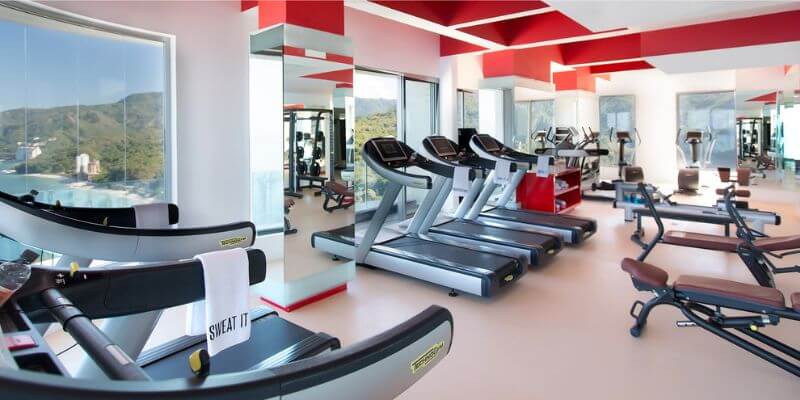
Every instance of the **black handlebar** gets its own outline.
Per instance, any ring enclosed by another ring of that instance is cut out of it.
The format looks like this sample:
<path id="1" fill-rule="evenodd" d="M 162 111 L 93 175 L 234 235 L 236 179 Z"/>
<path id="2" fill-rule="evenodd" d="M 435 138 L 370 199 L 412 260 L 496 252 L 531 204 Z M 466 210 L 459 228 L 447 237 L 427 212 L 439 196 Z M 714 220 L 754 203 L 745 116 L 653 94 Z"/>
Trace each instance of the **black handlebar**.
<path id="1" fill-rule="evenodd" d="M 110 379 L 117 380 L 129 380 L 148 381 L 151 379 L 140 366 L 135 362 L 118 346 L 114 343 L 86 316 L 55 288 L 50 288 L 41 293 L 41 299 L 53 316 Z"/>

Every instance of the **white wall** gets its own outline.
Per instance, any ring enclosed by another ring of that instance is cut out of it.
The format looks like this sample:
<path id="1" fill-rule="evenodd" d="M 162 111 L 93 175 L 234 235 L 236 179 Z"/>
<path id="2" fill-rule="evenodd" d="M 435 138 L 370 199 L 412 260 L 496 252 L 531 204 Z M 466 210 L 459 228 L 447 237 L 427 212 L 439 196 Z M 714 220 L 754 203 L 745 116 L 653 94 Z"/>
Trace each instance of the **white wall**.
<path id="1" fill-rule="evenodd" d="M 428 77 L 437 77 L 439 65 L 439 35 L 360 11 L 345 7 L 345 35 L 351 39 L 354 45 L 354 57 L 356 66 L 422 75 Z"/>
<path id="2" fill-rule="evenodd" d="M 239 1 L 165 2 L 136 2 L 52 1 L 43 3 L 64 10 L 114 23 L 175 35 L 177 55 L 177 186 L 182 225 L 206 225 L 248 220 L 250 196 L 249 175 L 248 74 L 249 52 L 249 33 L 257 30 L 257 15 L 253 10 L 242 14 Z"/>
<path id="3" fill-rule="evenodd" d="M 684 92 L 715 91 L 720 90 L 734 90 L 736 81 L 734 71 L 721 71 L 700 73 L 668 75 L 657 70 L 645 70 L 613 73 L 610 81 L 597 79 L 597 95 L 635 95 L 636 127 L 644 142 L 637 148 L 636 161 L 643 168 L 646 181 L 658 184 L 672 184 L 676 182 L 678 169 L 675 152 L 675 137 L 677 129 L 677 94 Z"/>

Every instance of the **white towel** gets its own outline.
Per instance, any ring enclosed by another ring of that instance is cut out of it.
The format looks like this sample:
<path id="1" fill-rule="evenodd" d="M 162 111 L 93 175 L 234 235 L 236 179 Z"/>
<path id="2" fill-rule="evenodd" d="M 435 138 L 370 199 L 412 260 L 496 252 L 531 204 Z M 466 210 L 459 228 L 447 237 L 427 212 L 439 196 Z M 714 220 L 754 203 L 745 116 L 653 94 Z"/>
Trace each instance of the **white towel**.
<path id="1" fill-rule="evenodd" d="M 136 224 L 137 228 L 149 229 L 164 228 L 169 227 L 169 210 L 168 203 L 153 203 L 151 204 L 143 204 L 133 206 L 135 214 Z"/>
<path id="2" fill-rule="evenodd" d="M 470 183 L 469 178 L 470 167 L 460 166 L 455 166 L 453 178 L 453 183 L 452 190 L 455 195 L 462 195 L 466 194 L 469 190 Z"/>
<path id="3" fill-rule="evenodd" d="M 550 173 L 550 167 L 549 162 L 550 158 L 546 156 L 540 155 L 537 160 L 537 166 L 536 173 L 538 177 L 548 177 Z"/>
<path id="4" fill-rule="evenodd" d="M 501 185 L 508 183 L 510 172 L 510 168 L 511 164 L 509 160 L 501 159 L 496 161 L 495 166 L 495 173 L 494 180 L 496 184 Z"/>
<path id="5" fill-rule="evenodd" d="M 207 348 L 209 355 L 213 356 L 226 349 L 235 345 L 249 340 L 251 330 L 248 312 L 249 284 L 249 264 L 246 251 L 240 248 L 231 249 L 201 254 L 194 258 L 202 262 L 204 273 L 205 297 L 204 301 L 194 303 L 189 307 L 186 327 L 188 335 L 197 335 L 205 333 L 207 340 Z"/>

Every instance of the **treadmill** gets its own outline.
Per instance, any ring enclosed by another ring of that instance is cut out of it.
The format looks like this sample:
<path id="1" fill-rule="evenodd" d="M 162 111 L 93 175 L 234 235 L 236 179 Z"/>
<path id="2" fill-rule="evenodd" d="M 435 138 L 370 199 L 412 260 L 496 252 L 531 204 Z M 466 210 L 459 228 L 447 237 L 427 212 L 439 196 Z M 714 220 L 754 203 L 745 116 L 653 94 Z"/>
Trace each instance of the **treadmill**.
<path id="1" fill-rule="evenodd" d="M 597 223 L 593 219 L 534 211 L 508 208 L 507 206 L 527 171 L 537 163 L 537 156 L 516 151 L 504 145 L 487 134 L 479 134 L 472 128 L 461 128 L 459 132 L 461 143 L 468 143 L 468 148 L 482 158 L 497 161 L 503 160 L 517 164 L 517 170 L 511 176 L 495 206 L 486 208 L 489 199 L 500 185 L 495 180 L 495 170 L 488 176 L 483 188 L 477 197 L 466 199 L 466 204 L 461 204 L 469 210 L 461 210 L 464 219 L 475 220 L 488 225 L 532 232 L 558 234 L 565 244 L 579 244 L 597 231 Z"/>
<path id="2" fill-rule="evenodd" d="M 429 176 L 411 174 L 404 171 L 408 168 L 417 167 L 436 175 L 452 179 L 454 167 L 429 160 L 395 138 L 372 138 L 363 145 L 362 154 L 367 165 L 388 181 L 382 199 L 372 218 L 364 235 L 357 242 L 353 225 L 332 230 L 315 233 L 312 238 L 312 245 L 338 257 L 354 259 L 357 264 L 367 265 L 434 283 L 451 289 L 451 296 L 461 292 L 485 297 L 489 297 L 508 287 L 522 276 L 527 270 L 524 260 L 472 248 L 442 243 L 422 235 L 404 234 L 376 243 L 377 238 L 403 186 L 433 190 L 433 182 Z"/>
<path id="3" fill-rule="evenodd" d="M 560 251 L 563 247 L 560 238 L 552 234 L 538 233 L 507 229 L 486 225 L 476 221 L 463 219 L 452 219 L 438 224 L 434 222 L 439 214 L 453 186 L 453 179 L 437 176 L 433 184 L 434 188 L 439 188 L 436 198 L 432 205 L 423 202 L 409 227 L 409 232 L 429 236 L 444 243 L 466 246 L 492 245 L 500 254 L 522 254 L 531 266 L 539 265 Z M 476 175 L 471 184 L 469 192 L 476 193 L 482 188 L 486 174 L 495 168 L 495 161 L 481 159 L 474 154 L 460 153 L 456 150 L 457 144 L 443 136 L 430 136 L 423 139 L 424 149 L 434 160 L 453 167 L 464 166 L 474 169 Z M 420 210 L 428 210 L 420 219 L 421 223 L 417 221 Z M 515 164 L 511 164 L 510 173 L 515 169 Z"/>
<path id="4" fill-rule="evenodd" d="M 61 254 L 53 272 L 40 272 L 46 276 L 53 275 L 53 281 L 63 294 L 77 301 L 95 299 L 93 304 L 82 308 L 84 312 L 91 312 L 104 319 L 97 328 L 124 353 L 147 366 L 158 364 L 161 375 L 173 377 L 176 373 L 189 378 L 193 373 L 185 367 L 188 354 L 205 345 L 205 336 L 184 336 L 149 351 L 142 351 L 161 315 L 160 302 L 144 303 L 148 290 L 162 293 L 181 292 L 198 277 L 181 275 L 183 271 L 200 264 L 179 261 L 193 258 L 197 254 L 252 245 L 255 239 L 255 226 L 250 222 L 240 222 L 223 225 L 192 228 L 174 228 L 179 219 L 179 208 L 173 204 L 164 205 L 159 228 L 137 228 L 136 207 L 96 208 L 73 207 L 37 202 L 33 193 L 18 197 L 0 191 L 0 216 L 9 223 L 0 228 L 0 233 L 26 245 Z M 339 347 L 338 340 L 325 334 L 317 334 L 279 319 L 274 311 L 263 307 L 250 311 L 254 339 L 241 347 L 248 350 L 236 357 L 221 354 L 214 368 L 221 371 L 238 370 L 256 364 L 253 358 L 261 355 L 260 349 L 288 348 L 297 343 L 303 343 L 292 351 L 293 357 L 306 357 Z M 94 361 L 83 354 L 74 376 L 83 379 L 94 379 L 106 377 Z M 105 276 L 120 276 L 120 285 L 107 287 L 107 294 L 89 294 L 93 287 L 81 289 L 80 294 L 73 295 L 73 289 L 79 282 L 90 281 L 105 288 Z M 247 255 L 251 265 L 251 280 L 264 280 L 265 258 L 262 252 L 250 250 Z M 164 270 L 161 281 L 132 285 L 140 270 L 153 271 Z M 38 329 L 46 328 L 51 321 L 37 317 L 37 312 L 31 311 L 33 323 L 41 323 Z M 101 267 L 88 267 L 94 259 L 117 263 Z M 278 335 L 266 335 L 276 325 L 282 325 Z M 199 277 L 202 287 L 202 268 Z"/>
<path id="5" fill-rule="evenodd" d="M 202 264 L 195 259 L 174 262 L 120 267 L 95 267 L 71 276 L 68 268 L 38 265 L 31 265 L 31 277 L 0 310 L 3 343 L 9 343 L 10 354 L 17 368 L 0 368 L 0 384 L 7 399 L 40 399 L 95 400 L 115 398 L 124 399 L 227 399 L 234 400 L 296 398 L 350 399 L 354 398 L 391 399 L 399 395 L 433 368 L 449 351 L 452 339 L 452 315 L 444 308 L 433 306 L 390 330 L 345 349 L 339 349 L 339 340 L 321 333 L 315 333 L 270 313 L 252 317 L 251 338 L 211 358 L 209 371 L 195 376 L 189 365 L 189 354 L 205 346 L 205 335 L 174 341 L 155 348 L 136 360 L 102 332 L 92 321 L 96 319 L 150 312 L 202 300 L 205 293 Z M 99 367 L 105 376 L 89 380 L 72 377 L 53 350 L 35 328 L 36 323 L 59 322 Z M 266 259 L 262 250 L 250 249 L 248 253 L 250 285 L 264 281 L 266 274 Z"/>

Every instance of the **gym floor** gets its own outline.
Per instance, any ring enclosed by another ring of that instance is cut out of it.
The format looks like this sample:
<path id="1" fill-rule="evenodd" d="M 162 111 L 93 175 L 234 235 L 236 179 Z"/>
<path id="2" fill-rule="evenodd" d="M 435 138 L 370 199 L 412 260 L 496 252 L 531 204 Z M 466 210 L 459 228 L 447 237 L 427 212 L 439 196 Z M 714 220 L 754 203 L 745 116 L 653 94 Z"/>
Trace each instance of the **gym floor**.
<path id="1" fill-rule="evenodd" d="M 574 213 L 598 219 L 599 232 L 582 246 L 564 249 L 552 262 L 532 270 L 504 294 L 488 300 L 466 295 L 450 298 L 445 288 L 377 270 L 357 268 L 357 278 L 349 284 L 347 292 L 281 316 L 312 330 L 323 331 L 340 338 L 345 346 L 390 328 L 434 303 L 446 307 L 454 314 L 454 344 L 448 357 L 401 397 L 405 399 L 580 399 L 676 399 L 797 399 L 800 382 L 793 376 L 698 328 L 676 328 L 674 321 L 684 319 L 675 308 L 657 308 L 641 338 L 632 338 L 627 332 L 633 321 L 627 313 L 634 299 L 648 299 L 648 294 L 637 292 L 618 264 L 623 257 L 636 257 L 641 250 L 628 239 L 634 227 L 623 222 L 622 211 L 613 209 L 608 202 L 584 202 Z M 672 279 L 681 274 L 697 274 L 749 282 L 754 282 L 736 255 L 659 244 L 647 260 L 668 270 Z M 783 225 L 766 229 L 772 235 L 796 234 L 800 218 L 796 189 L 761 181 L 753 190 L 752 207 L 780 212 Z M 183 332 L 182 310 L 178 309 L 164 315 L 149 346 Z M 800 348 L 800 324 L 786 320 L 777 327 L 765 328 L 765 332 Z M 667 221 L 668 228 L 721 234 L 721 227 Z M 800 290 L 800 275 L 778 276 L 779 286 L 786 295 Z M 677 200 L 710 205 L 712 197 L 688 197 Z M 306 219 L 298 217 L 302 207 L 292 210 L 293 221 L 301 231 Z M 322 202 L 321 197 L 305 196 L 309 201 Z M 800 256 L 784 261 L 798 264 Z M 656 226 L 646 223 L 650 235 Z M 303 262 L 300 255 L 290 262 Z M 54 342 L 64 342 L 51 335 Z"/>

